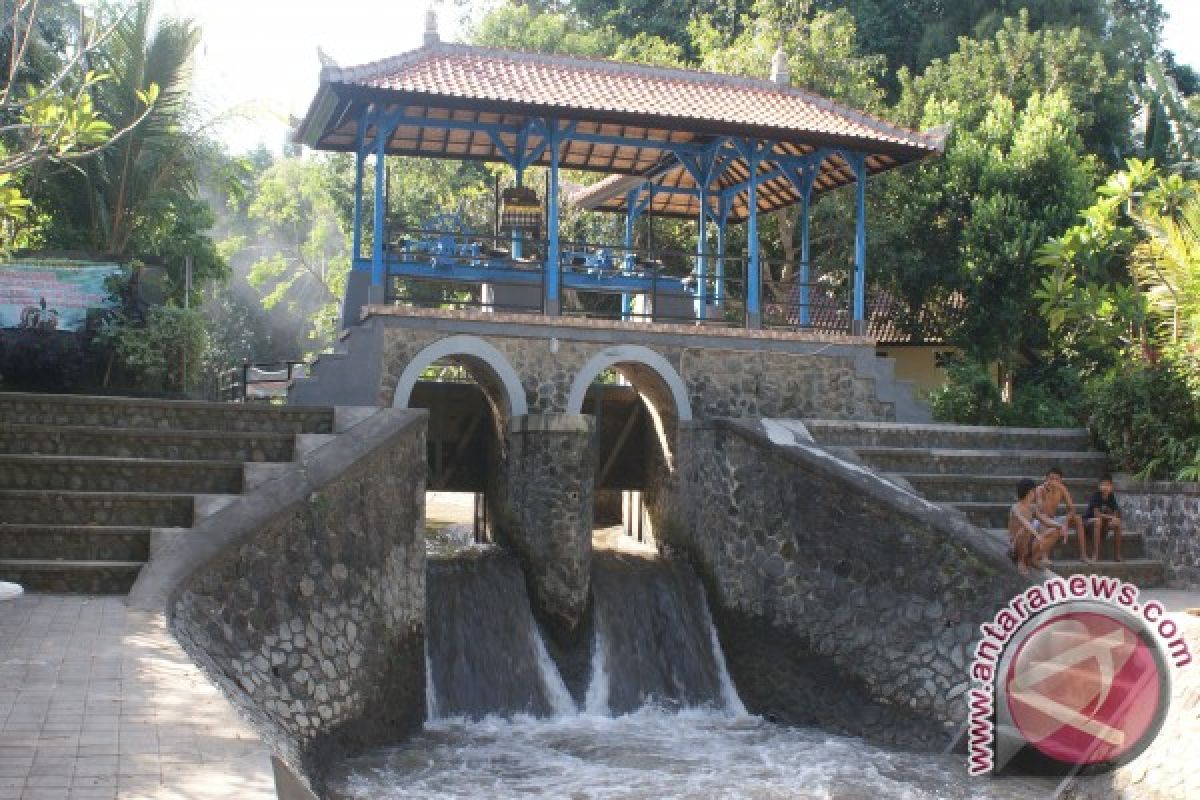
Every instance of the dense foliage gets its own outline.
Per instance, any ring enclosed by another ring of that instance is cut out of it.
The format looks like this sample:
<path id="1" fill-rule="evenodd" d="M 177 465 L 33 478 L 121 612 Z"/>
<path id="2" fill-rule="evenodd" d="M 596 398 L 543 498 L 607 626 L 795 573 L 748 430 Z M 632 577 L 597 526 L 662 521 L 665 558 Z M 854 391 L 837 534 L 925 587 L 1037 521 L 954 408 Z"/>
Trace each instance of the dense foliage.
<path id="1" fill-rule="evenodd" d="M 503 0 L 484 4 L 455 1 L 474 10 L 467 37 L 476 44 L 765 76 L 777 47 L 785 53 L 793 83 L 908 126 L 945 133 L 945 155 L 874 179 L 868 184 L 870 291 L 891 294 L 901 328 L 915 340 L 954 345 L 961 358 L 932 402 L 939 417 L 965 423 L 1058 425 L 1088 422 L 1122 468 L 1162 476 L 1198 473 L 1200 320 L 1197 75 L 1160 46 L 1165 15 L 1157 0 Z M 200 317 L 175 309 L 113 322 L 105 339 L 127 367 L 161 390 L 182 388 L 181 353 L 154 360 L 148 353 L 167 331 L 193 342 L 192 316 L 206 321 L 205 343 L 185 359 L 212 365 L 241 360 L 292 357 L 330 345 L 350 256 L 353 160 L 343 155 L 258 152 L 233 158 L 205 138 L 190 90 L 190 62 L 200 36 L 192 22 L 157 15 L 146 0 L 89 19 L 74 0 L 22 0 L 0 35 L 8 118 L 0 132 L 0 214 L 7 245 L 91 250 L 165 267 L 169 306 L 203 305 Z M 493 182 L 512 183 L 507 167 L 408 158 L 387 168 L 388 230 L 418 227 L 440 214 L 456 213 L 477 230 L 490 229 Z M 813 264 L 818 279 L 844 287 L 854 252 L 851 192 L 820 196 L 813 209 Z M 770 293 L 787 291 L 797 259 L 797 208 L 772 213 L 760 226 Z M 635 232 L 639 243 L 687 251 L 694 247 L 693 222 L 643 219 Z M 620 238 L 619 221 L 566 208 L 563 238 L 592 241 Z M 1170 398 L 1171 412 L 1151 418 L 1139 411 L 1137 398 Z M 183 255 L 196 265 L 194 294 L 183 298 Z M 55 118 L 71 120 L 57 140 L 44 135 Z M 87 71 L 67 55 L 86 43 Z M 567 172 L 563 179 L 581 185 L 601 176 Z M 733 253 L 744 247 L 744 230 L 729 234 Z M 538 187 L 544 175 L 533 168 L 525 181 Z"/>

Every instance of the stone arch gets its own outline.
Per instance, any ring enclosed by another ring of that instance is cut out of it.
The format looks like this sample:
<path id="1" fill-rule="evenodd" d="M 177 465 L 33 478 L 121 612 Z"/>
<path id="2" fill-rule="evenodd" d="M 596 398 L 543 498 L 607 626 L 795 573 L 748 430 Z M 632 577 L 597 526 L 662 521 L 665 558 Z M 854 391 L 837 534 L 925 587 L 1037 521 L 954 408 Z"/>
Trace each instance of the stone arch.
<path id="1" fill-rule="evenodd" d="M 525 391 L 519 376 L 505 355 L 491 344 L 477 337 L 468 335 L 454 335 L 428 345 L 413 357 L 403 371 L 397 383 L 393 401 L 393 408 L 407 408 L 414 388 L 422 373 L 437 360 L 453 356 L 462 358 L 467 364 L 476 363 L 486 366 L 502 388 L 509 418 L 524 416 L 529 413 Z M 481 382 L 485 376 L 476 376 Z"/>
<path id="2" fill-rule="evenodd" d="M 571 385 L 566 407 L 566 413 L 581 414 L 585 396 L 594 378 L 607 368 L 624 363 L 642 366 L 656 373 L 669 391 L 674 403 L 677 420 L 692 420 L 692 412 L 687 391 L 682 379 L 670 362 L 660 354 L 646 347 L 638 345 L 620 345 L 606 348 L 592 356 L 577 373 Z"/>

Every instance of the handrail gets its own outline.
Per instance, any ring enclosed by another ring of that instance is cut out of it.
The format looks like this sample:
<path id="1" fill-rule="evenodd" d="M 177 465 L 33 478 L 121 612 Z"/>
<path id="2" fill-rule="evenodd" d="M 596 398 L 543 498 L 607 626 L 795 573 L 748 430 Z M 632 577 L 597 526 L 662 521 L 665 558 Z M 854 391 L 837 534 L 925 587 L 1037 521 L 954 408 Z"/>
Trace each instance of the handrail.
<path id="1" fill-rule="evenodd" d="M 284 360 L 264 362 L 252 362 L 245 359 L 241 365 L 221 372 L 218 378 L 218 399 L 224 402 L 237 402 L 242 403 L 258 401 L 269 402 L 274 399 L 286 397 L 288 389 L 296 378 L 306 377 L 310 363 L 305 360 Z"/>

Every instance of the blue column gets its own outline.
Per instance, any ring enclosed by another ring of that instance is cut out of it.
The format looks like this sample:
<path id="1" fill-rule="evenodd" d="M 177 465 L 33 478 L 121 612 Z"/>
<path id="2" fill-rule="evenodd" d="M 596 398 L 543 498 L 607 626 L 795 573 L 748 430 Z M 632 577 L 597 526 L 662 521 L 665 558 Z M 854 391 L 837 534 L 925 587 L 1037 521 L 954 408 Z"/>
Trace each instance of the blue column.
<path id="1" fill-rule="evenodd" d="M 550 185 L 548 195 L 548 228 L 546 262 L 544 276 L 545 293 L 544 302 L 545 313 L 550 316 L 560 316 L 560 273 L 561 263 L 559 233 L 559 151 L 560 135 L 558 120 L 547 120 L 547 129 L 548 145 L 550 149 Z"/>
<path id="2" fill-rule="evenodd" d="M 363 220 L 363 185 L 365 161 L 363 146 L 360 141 L 356 154 L 354 194 L 353 227 L 352 264 L 361 257 L 362 232 Z"/>
<path id="3" fill-rule="evenodd" d="M 519 259 L 523 257 L 523 233 L 519 228 L 515 228 L 511 231 L 512 251 L 512 258 Z M 515 185 L 519 187 L 523 186 L 523 168 L 518 165 L 515 169 Z"/>
<path id="4" fill-rule="evenodd" d="M 636 207 L 640 190 L 635 189 L 627 192 L 626 197 L 626 214 L 624 236 L 624 244 L 625 250 L 621 257 L 620 268 L 622 272 L 627 271 L 630 260 L 633 254 L 633 249 L 635 241 L 635 225 L 637 217 Z M 622 320 L 630 320 L 633 310 L 632 305 L 633 295 L 626 293 L 622 293 L 621 298 Z"/>
<path id="5" fill-rule="evenodd" d="M 717 261 L 715 269 L 714 294 L 715 303 L 719 306 L 723 305 L 725 293 L 725 277 L 727 242 L 726 238 L 728 217 L 730 212 L 731 200 L 728 196 L 722 195 L 719 200 L 717 239 Z"/>
<path id="6" fill-rule="evenodd" d="M 856 174 L 856 225 L 855 248 L 855 270 L 852 325 L 852 332 L 860 335 L 865 334 L 865 280 L 866 258 L 866 186 L 867 172 L 864 153 L 855 153 L 853 166 Z"/>
<path id="7" fill-rule="evenodd" d="M 802 191 L 801 206 L 801 258 L 799 278 L 800 285 L 799 300 L 799 325 L 806 327 L 811 324 L 810 313 L 811 298 L 810 293 L 810 191 Z"/>
<path id="8" fill-rule="evenodd" d="M 700 209 L 700 214 L 698 222 L 697 265 L 696 272 L 697 278 L 695 307 L 697 318 L 701 320 L 706 319 L 707 309 L 707 233 L 709 189 L 705 181 L 699 181 L 698 186 L 699 192 L 698 196 Z"/>
<path id="9" fill-rule="evenodd" d="M 749 256 L 746 273 L 746 328 L 760 329 L 762 325 L 761 298 L 761 276 L 760 249 L 758 237 L 757 191 L 758 185 L 758 167 L 761 161 L 759 142 L 751 141 L 747 150 L 747 158 L 749 174 L 748 189 L 748 208 L 749 212 L 747 232 Z"/>
<path id="10" fill-rule="evenodd" d="M 385 217 L 384 186 L 385 171 L 384 167 L 386 143 L 388 135 L 386 127 L 381 120 L 376 127 L 375 156 L 374 207 L 372 265 L 372 275 L 370 299 L 374 303 L 382 303 L 385 299 L 385 288 L 386 266 L 384 260 Z"/>

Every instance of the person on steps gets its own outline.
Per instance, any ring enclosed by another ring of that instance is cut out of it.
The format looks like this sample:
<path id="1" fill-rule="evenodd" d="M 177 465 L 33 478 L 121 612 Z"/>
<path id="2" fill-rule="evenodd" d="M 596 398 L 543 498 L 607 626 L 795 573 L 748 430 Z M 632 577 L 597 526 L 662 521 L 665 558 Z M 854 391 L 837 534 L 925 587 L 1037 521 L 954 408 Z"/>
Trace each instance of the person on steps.
<path id="1" fill-rule="evenodd" d="M 1085 530 L 1082 520 L 1076 512 L 1074 502 L 1064 483 L 1062 470 L 1055 466 L 1048 470 L 1043 483 L 1036 489 L 1036 501 L 1037 509 L 1045 524 L 1052 524 L 1062 529 L 1064 540 L 1069 528 L 1073 527 L 1079 540 L 1080 558 L 1084 563 L 1090 563 Z M 1065 503 L 1066 515 L 1057 516 L 1057 509 Z"/>
<path id="2" fill-rule="evenodd" d="M 1121 548 L 1121 516 L 1111 476 L 1105 474 L 1099 482 L 1098 490 L 1094 492 L 1083 515 L 1085 526 L 1092 531 L 1094 544 L 1093 559 L 1099 561 L 1104 534 L 1111 529 L 1114 539 L 1114 557 L 1116 561 L 1122 561 Z"/>
<path id="3" fill-rule="evenodd" d="M 1021 574 L 1028 574 L 1031 567 L 1046 568 L 1052 565 L 1047 556 L 1061 536 L 1063 529 L 1040 513 L 1036 505 L 1037 484 L 1031 479 L 1021 479 L 1016 487 L 1017 501 L 1010 509 L 1008 529 L 1010 540 L 1009 555 L 1016 563 Z"/>

